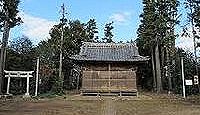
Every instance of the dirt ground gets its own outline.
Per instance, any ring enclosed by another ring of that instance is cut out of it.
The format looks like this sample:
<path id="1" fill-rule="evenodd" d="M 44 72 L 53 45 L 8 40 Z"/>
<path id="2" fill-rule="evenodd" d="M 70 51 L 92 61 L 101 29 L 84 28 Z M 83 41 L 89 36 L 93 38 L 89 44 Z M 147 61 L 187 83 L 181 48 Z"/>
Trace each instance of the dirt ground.
<path id="1" fill-rule="evenodd" d="M 32 99 L 18 99 L 0 100 L 0 115 L 200 115 L 200 104 L 175 98 L 162 98 L 154 96 L 153 98 L 149 96 L 146 96 L 142 95 L 138 97 L 94 97 L 80 96 L 76 95 L 78 96 L 71 96 L 48 99 L 38 99 L 40 100 Z"/>

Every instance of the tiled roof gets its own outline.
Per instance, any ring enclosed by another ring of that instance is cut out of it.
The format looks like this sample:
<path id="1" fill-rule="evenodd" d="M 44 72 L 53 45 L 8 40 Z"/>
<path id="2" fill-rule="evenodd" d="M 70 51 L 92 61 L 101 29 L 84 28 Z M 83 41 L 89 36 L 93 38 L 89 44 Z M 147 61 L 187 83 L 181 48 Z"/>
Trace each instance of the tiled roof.
<path id="1" fill-rule="evenodd" d="M 81 48 L 79 55 L 75 55 L 70 58 L 72 59 L 86 61 L 146 61 L 149 59 L 145 57 L 139 55 L 137 47 L 134 44 L 130 43 L 96 43 L 84 42 Z"/>

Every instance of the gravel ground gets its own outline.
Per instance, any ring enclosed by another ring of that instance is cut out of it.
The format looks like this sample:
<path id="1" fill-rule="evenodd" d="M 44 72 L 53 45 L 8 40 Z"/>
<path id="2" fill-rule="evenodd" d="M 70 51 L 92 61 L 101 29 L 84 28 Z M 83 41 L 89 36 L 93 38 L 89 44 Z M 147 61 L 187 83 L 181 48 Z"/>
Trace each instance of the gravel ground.
<path id="1" fill-rule="evenodd" d="M 200 104 L 198 103 L 193 99 L 192 101 L 184 100 L 178 97 L 166 96 L 161 96 L 143 95 L 143 94 L 138 97 L 100 97 L 92 96 L 94 97 L 76 95 L 70 96 L 66 96 L 48 99 L 27 99 L 15 98 L 6 100 L 0 99 L 0 115 L 200 115 Z"/>

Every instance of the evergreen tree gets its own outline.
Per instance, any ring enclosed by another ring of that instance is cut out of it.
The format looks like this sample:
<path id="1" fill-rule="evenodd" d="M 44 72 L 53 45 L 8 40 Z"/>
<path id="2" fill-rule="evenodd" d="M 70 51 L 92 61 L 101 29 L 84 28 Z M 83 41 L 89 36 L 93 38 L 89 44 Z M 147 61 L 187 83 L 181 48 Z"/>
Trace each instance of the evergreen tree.
<path id="1" fill-rule="evenodd" d="M 156 10 L 155 5 L 156 5 L 155 2 L 154 2 L 150 0 L 143 0 L 144 8 L 143 7 L 143 12 L 140 16 L 141 20 L 141 24 L 138 29 L 138 35 L 137 44 L 139 48 L 139 52 L 143 52 L 142 54 L 145 56 L 149 55 L 150 56 L 151 54 L 152 66 L 153 72 L 152 70 L 154 83 L 153 87 L 156 88 L 157 85 L 158 87 L 158 81 L 156 81 L 156 76 L 154 75 L 157 75 L 157 79 L 158 78 L 162 77 L 158 75 L 158 73 L 156 74 L 155 61 L 155 45 L 156 47 L 158 43 L 158 39 L 156 33 L 155 35 L 156 31 L 157 28 L 155 22 L 157 18 Z"/>
<path id="2" fill-rule="evenodd" d="M 33 71 L 35 68 L 36 62 L 35 64 L 36 57 L 34 47 L 32 43 L 28 37 L 24 36 L 17 38 L 16 40 L 11 42 L 7 50 L 7 57 L 5 66 L 5 70 L 12 71 Z M 23 93 L 26 89 L 25 90 L 26 84 L 26 79 L 16 78 L 12 79 L 11 80 L 10 92 L 13 94 L 23 94 Z M 35 91 L 35 83 L 34 76 L 33 78 L 29 78 L 31 79 L 30 84 L 30 91 L 33 92 Z"/>
<path id="3" fill-rule="evenodd" d="M 8 52 L 6 63 L 6 65 L 5 69 L 8 70 L 12 70 L 12 71 L 16 70 L 23 71 L 27 71 L 34 70 L 34 66 L 33 68 L 34 61 L 33 63 L 35 56 L 36 58 L 35 54 L 34 47 L 31 41 L 28 37 L 24 36 L 20 37 L 16 40 L 12 42 L 11 43 L 9 47 Z"/>
<path id="4" fill-rule="evenodd" d="M 2 88 L 3 80 L 2 82 L 3 77 L 3 73 L 5 62 L 6 53 L 6 49 L 5 49 L 8 43 L 8 41 L 10 29 L 19 24 L 20 24 L 21 20 L 21 18 L 17 16 L 18 12 L 19 12 L 18 9 L 19 0 L 0 0 L 0 28 L 3 33 L 1 49 L 0 60 L 0 93 L 2 93 Z"/>
<path id="5" fill-rule="evenodd" d="M 83 23 L 78 20 L 73 21 L 69 21 L 69 22 L 64 24 L 63 29 L 64 30 L 63 45 L 62 49 L 63 51 L 63 63 L 64 85 L 65 88 L 71 88 L 71 83 L 70 70 L 73 66 L 73 64 L 69 59 L 69 57 L 78 53 L 82 44 L 82 42 L 97 42 L 97 40 L 95 36 L 97 33 L 96 23 L 94 19 L 92 19 L 87 22 L 88 23 Z M 54 80 L 58 73 L 59 63 L 59 51 L 60 47 L 61 29 L 61 24 L 57 24 L 59 25 L 54 25 L 52 29 L 50 31 L 50 36 L 51 38 L 46 41 L 41 41 L 43 42 L 39 43 L 37 50 L 40 57 L 42 57 L 41 61 L 41 65 L 45 65 L 50 70 L 53 75 L 46 74 L 48 75 L 46 76 L 52 76 Z M 55 87 L 52 89 L 56 89 Z M 45 76 L 44 73 L 43 76 Z"/>
<path id="6" fill-rule="evenodd" d="M 157 90 L 158 92 L 162 91 L 162 81 L 163 81 L 161 76 L 164 71 L 161 68 L 165 67 L 166 59 L 170 59 L 166 52 L 170 52 L 167 50 L 175 49 L 175 37 L 174 30 L 175 26 L 177 23 L 177 8 L 178 4 L 177 0 L 143 0 L 144 7 L 143 12 L 140 16 L 141 18 L 141 25 L 139 26 L 138 33 L 138 39 L 136 40 L 139 47 L 139 52 L 144 52 L 144 56 L 145 55 L 151 56 L 152 63 L 152 67 L 153 71 L 152 71 L 154 87 L 157 86 Z"/>
<path id="7" fill-rule="evenodd" d="M 200 45 L 200 43 L 198 43 L 198 39 L 200 38 L 199 31 L 200 33 L 200 1 L 198 0 L 185 0 L 184 2 L 187 13 L 187 18 L 188 20 L 185 28 L 184 29 L 184 34 L 182 34 L 193 38 L 194 48 L 195 65 L 195 75 L 199 76 L 198 61 L 198 52 Z M 191 28 L 192 30 L 192 36 L 190 36 L 190 31 L 186 31 L 189 30 L 186 28 Z M 198 89 L 200 93 L 200 87 L 199 87 L 200 85 L 196 86 Z"/>
<path id="8" fill-rule="evenodd" d="M 98 40 L 98 36 L 96 36 L 94 35 L 98 33 L 98 32 L 97 28 L 98 30 L 95 19 L 90 19 L 86 24 L 86 31 L 85 29 L 86 33 L 86 37 L 88 37 L 85 39 L 89 39 L 86 41 L 95 42 L 100 42 Z"/>
<path id="9" fill-rule="evenodd" d="M 112 30 L 114 29 L 113 24 L 115 22 L 109 22 L 111 23 L 107 23 L 105 26 L 104 33 L 105 37 L 101 39 L 104 41 L 102 42 L 110 43 L 114 42 L 112 38 L 113 38 L 114 34 L 113 36 Z"/>

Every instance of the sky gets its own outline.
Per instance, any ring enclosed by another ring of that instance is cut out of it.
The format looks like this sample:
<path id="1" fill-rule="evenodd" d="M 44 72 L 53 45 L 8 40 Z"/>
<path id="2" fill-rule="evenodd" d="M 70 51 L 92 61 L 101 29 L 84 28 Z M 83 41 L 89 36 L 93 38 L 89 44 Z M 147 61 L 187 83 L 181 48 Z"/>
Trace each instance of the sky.
<path id="1" fill-rule="evenodd" d="M 103 33 L 104 28 L 105 24 L 114 21 L 114 28 L 113 32 L 114 36 L 114 41 L 122 41 L 126 42 L 128 40 L 135 40 L 137 37 L 137 33 L 136 33 L 140 23 L 139 15 L 141 14 L 143 9 L 142 0 L 21 0 L 19 7 L 19 15 L 22 19 L 24 23 L 19 26 L 17 26 L 11 30 L 10 41 L 14 40 L 23 35 L 29 37 L 35 45 L 41 41 L 49 38 L 49 30 L 54 26 L 52 25 L 58 24 L 61 16 L 61 6 L 64 2 L 67 10 L 67 19 L 72 20 L 79 20 L 84 23 L 88 22 L 90 18 L 96 20 L 99 33 L 99 37 L 102 38 L 104 34 Z M 190 37 L 184 37 L 180 36 L 181 34 L 181 27 L 186 21 L 186 12 L 184 9 L 183 3 L 182 1 L 178 11 L 182 14 L 179 20 L 181 20 L 181 24 L 176 26 L 176 34 L 179 35 L 176 40 L 176 46 L 184 49 L 189 51 L 193 51 L 194 47 L 193 46 L 193 39 Z"/>
<path id="2" fill-rule="evenodd" d="M 104 37 L 103 36 L 103 32 L 105 24 L 114 21 L 114 27 L 113 31 L 114 37 L 113 37 L 115 41 L 125 41 L 133 39 L 134 40 L 137 36 L 136 32 L 140 22 L 139 16 L 142 12 L 142 0 L 86 0 L 21 0 L 19 7 L 19 15 L 22 19 L 24 23 L 18 26 L 11 30 L 11 41 L 23 35 L 28 37 L 36 44 L 41 41 L 49 38 L 49 31 L 52 26 L 58 23 L 61 15 L 60 8 L 63 3 L 65 4 L 67 11 L 67 19 L 74 20 L 78 19 L 85 24 L 90 19 L 95 19 L 97 23 L 100 38 Z"/>

